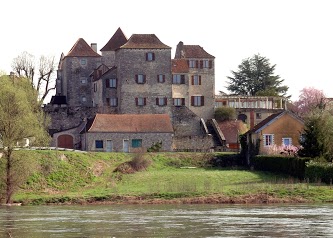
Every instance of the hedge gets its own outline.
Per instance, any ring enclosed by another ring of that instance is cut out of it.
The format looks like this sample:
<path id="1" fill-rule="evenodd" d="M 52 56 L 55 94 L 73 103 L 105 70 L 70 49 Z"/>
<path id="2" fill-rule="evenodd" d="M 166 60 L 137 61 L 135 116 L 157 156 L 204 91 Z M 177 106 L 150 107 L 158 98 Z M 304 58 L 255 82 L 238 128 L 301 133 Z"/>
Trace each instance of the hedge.
<path id="1" fill-rule="evenodd" d="M 319 181 L 332 184 L 333 174 L 333 163 L 321 162 L 310 161 L 306 163 L 305 176 L 307 179 L 308 177 L 311 182 L 317 182 Z"/>

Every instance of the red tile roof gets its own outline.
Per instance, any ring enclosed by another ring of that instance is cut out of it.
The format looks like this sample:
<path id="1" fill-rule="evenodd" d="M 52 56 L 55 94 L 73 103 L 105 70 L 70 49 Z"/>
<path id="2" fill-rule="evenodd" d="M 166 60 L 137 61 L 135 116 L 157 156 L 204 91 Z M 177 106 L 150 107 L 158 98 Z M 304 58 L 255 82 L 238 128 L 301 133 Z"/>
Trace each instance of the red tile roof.
<path id="1" fill-rule="evenodd" d="M 189 69 L 188 64 L 186 59 L 172 59 L 172 73 L 188 73 L 189 71 Z"/>
<path id="2" fill-rule="evenodd" d="M 129 39 L 127 43 L 120 47 L 122 49 L 171 49 L 171 48 L 160 41 L 155 34 L 133 34 Z"/>
<path id="3" fill-rule="evenodd" d="M 242 121 L 238 120 L 237 121 L 233 120 L 227 120 L 229 121 L 218 122 L 218 125 L 220 129 L 225 137 L 226 141 L 226 143 L 235 143 L 239 142 L 238 135 L 245 133 L 247 131 L 247 127 L 246 126 Z"/>
<path id="4" fill-rule="evenodd" d="M 197 45 L 183 45 L 183 50 L 185 59 L 186 58 L 215 58 L 215 57 L 206 52 L 201 46 Z"/>
<path id="5" fill-rule="evenodd" d="M 92 124 L 88 130 L 88 132 L 106 132 L 121 133 L 119 132 L 128 133 L 173 133 L 173 129 L 169 115 L 165 114 L 96 114 Z"/>
<path id="6" fill-rule="evenodd" d="M 66 56 L 67 57 L 102 57 L 92 49 L 83 38 L 79 38 L 77 41 Z"/>
<path id="7" fill-rule="evenodd" d="M 106 44 L 100 51 L 114 51 L 127 42 L 127 38 L 122 31 L 120 27 L 119 27 L 112 37 L 110 39 Z"/>

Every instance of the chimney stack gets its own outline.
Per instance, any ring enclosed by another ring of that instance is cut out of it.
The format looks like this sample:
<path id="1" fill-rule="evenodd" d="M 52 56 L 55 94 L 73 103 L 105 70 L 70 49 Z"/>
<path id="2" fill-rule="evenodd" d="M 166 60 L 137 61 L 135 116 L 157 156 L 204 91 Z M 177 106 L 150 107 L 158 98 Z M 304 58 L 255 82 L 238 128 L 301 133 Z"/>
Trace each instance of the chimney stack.
<path id="1" fill-rule="evenodd" d="M 91 43 L 91 47 L 97 54 L 97 43 Z"/>

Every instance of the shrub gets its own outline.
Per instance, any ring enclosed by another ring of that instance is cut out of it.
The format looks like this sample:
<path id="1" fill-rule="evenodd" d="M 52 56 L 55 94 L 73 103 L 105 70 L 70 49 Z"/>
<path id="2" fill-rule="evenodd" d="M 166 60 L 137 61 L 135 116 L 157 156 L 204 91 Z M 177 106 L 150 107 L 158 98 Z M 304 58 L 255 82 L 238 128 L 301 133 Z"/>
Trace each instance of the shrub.
<path id="1" fill-rule="evenodd" d="M 215 111 L 215 116 L 214 116 L 216 120 L 220 121 L 231 120 L 236 118 L 236 113 L 235 108 L 227 107 L 220 107 L 222 108 L 217 108 Z"/>
<path id="2" fill-rule="evenodd" d="M 277 155 L 290 156 L 294 156 L 294 157 L 298 156 L 298 152 L 300 148 L 296 146 L 290 145 L 286 146 L 282 145 L 282 146 L 273 145 L 268 147 L 263 151 L 264 154 L 269 155 Z"/>
<path id="3" fill-rule="evenodd" d="M 139 154 L 135 154 L 131 161 L 126 162 L 119 165 L 114 171 L 115 172 L 119 172 L 125 174 L 135 173 L 135 172 L 144 170 L 149 167 L 150 163 L 151 165 L 151 160 L 150 160 L 146 158 L 145 157 L 143 153 L 137 153 Z"/>
<path id="4" fill-rule="evenodd" d="M 327 183 L 331 183 L 333 178 L 333 163 L 322 162 L 314 161 L 310 161 L 306 163 L 305 173 L 305 177 L 309 179 L 312 182 L 321 181 Z"/>

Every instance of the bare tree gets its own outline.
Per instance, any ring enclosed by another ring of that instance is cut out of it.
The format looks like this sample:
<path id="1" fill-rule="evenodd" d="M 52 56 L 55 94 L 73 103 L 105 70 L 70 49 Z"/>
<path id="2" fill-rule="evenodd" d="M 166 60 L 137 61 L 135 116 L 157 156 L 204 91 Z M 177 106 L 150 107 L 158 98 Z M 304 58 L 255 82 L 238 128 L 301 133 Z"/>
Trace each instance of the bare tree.
<path id="1" fill-rule="evenodd" d="M 38 93 L 39 99 L 42 103 L 50 92 L 55 89 L 55 85 L 53 82 L 53 75 L 55 71 L 55 64 L 54 57 L 48 57 L 43 55 L 39 58 L 38 67 L 38 75 L 35 79 L 36 66 L 36 62 L 35 57 L 27 52 L 24 52 L 20 55 L 13 59 L 12 66 L 13 71 L 20 77 L 27 77 L 30 81 L 32 86 L 36 89 Z"/>

